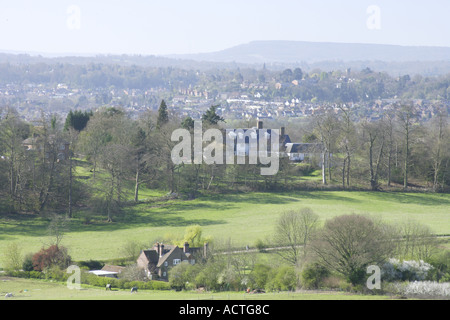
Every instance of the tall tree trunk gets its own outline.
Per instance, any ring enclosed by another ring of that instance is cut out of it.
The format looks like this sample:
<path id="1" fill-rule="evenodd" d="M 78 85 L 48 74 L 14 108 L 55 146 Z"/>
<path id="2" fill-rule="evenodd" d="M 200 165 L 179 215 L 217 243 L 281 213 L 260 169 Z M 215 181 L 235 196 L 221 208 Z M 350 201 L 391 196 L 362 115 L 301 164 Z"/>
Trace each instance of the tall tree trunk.
<path id="1" fill-rule="evenodd" d="M 399 111 L 399 116 L 402 126 L 404 137 L 404 161 L 403 165 L 404 181 L 403 189 L 406 191 L 408 188 L 409 169 L 410 155 L 410 132 L 412 128 L 412 121 L 415 116 L 415 109 L 413 104 L 401 105 Z"/>
<path id="2" fill-rule="evenodd" d="M 13 177 L 15 176 L 14 171 L 14 162 L 13 157 L 11 157 L 10 168 L 10 193 L 13 198 L 14 196 L 14 189 L 15 191 L 14 182 L 15 178 Z"/>
<path id="3" fill-rule="evenodd" d="M 377 128 L 377 132 L 368 132 L 369 138 L 369 159 L 370 179 L 370 183 L 372 191 L 377 191 L 379 188 L 378 179 L 379 169 L 381 161 L 382 156 L 384 151 L 385 139 L 384 134 L 380 133 Z M 381 144 L 379 152 L 375 164 L 374 163 L 374 150 L 376 143 L 381 138 Z"/>
<path id="4" fill-rule="evenodd" d="M 42 211 L 45 207 L 47 203 L 51 188 L 52 188 L 53 184 L 54 176 L 55 164 L 56 162 L 55 155 L 53 155 L 53 159 L 50 168 L 50 173 L 49 171 L 50 176 L 49 178 L 48 185 L 45 187 L 44 185 L 41 189 L 40 196 L 40 203 L 39 212 L 43 212 Z"/>
<path id="5" fill-rule="evenodd" d="M 327 184 L 326 173 L 326 158 L 325 154 L 327 153 L 323 152 L 322 155 L 322 181 L 325 186 Z"/>
<path id="6" fill-rule="evenodd" d="M 139 179 L 140 173 L 139 164 L 136 171 L 135 186 L 135 191 L 134 202 L 137 203 L 138 203 L 139 199 L 139 186 L 140 184 Z"/>
<path id="7" fill-rule="evenodd" d="M 405 140 L 406 138 L 405 145 L 405 151 L 404 170 L 404 190 L 407 190 L 408 186 L 408 182 L 409 164 L 409 152 L 410 154 L 409 145 L 409 125 L 410 124 L 406 123 L 405 130 L 405 136 L 406 134 Z"/>
<path id="8" fill-rule="evenodd" d="M 374 169 L 373 162 L 373 150 L 375 138 L 372 138 L 372 136 L 370 136 L 369 147 L 369 163 L 370 177 L 370 181 L 371 189 L 374 190 L 376 189 L 376 185 Z"/>
<path id="9" fill-rule="evenodd" d="M 96 158 L 94 158 L 93 163 L 93 173 L 92 182 L 95 183 L 96 177 L 97 166 L 97 162 Z"/>
<path id="10" fill-rule="evenodd" d="M 72 158 L 73 157 L 69 156 L 69 194 L 68 213 L 68 218 L 71 219 L 72 217 L 72 186 L 73 182 L 72 165 Z"/>
<path id="11" fill-rule="evenodd" d="M 438 178 L 440 170 L 441 162 L 441 161 L 437 159 L 439 158 L 435 159 L 434 166 L 433 184 L 433 192 L 436 192 L 438 188 Z M 439 149 L 438 152 L 437 157 L 440 157 L 439 153 L 440 151 Z"/>
<path id="12" fill-rule="evenodd" d="M 347 187 L 350 187 L 350 172 L 351 160 L 351 156 L 349 152 L 347 155 Z"/>
<path id="13" fill-rule="evenodd" d="M 329 181 L 333 180 L 332 179 L 331 164 L 331 152 L 328 152 L 327 155 L 327 165 L 328 169 Z"/>
<path id="14" fill-rule="evenodd" d="M 345 183 L 346 167 L 346 160 L 348 159 L 344 158 L 343 162 L 342 173 L 342 186 L 344 190 L 345 188 Z"/>
<path id="15" fill-rule="evenodd" d="M 392 173 L 392 168 L 393 148 L 393 125 L 392 120 L 393 119 L 389 118 L 389 143 L 388 162 L 388 184 L 387 182 L 388 187 L 391 187 Z"/>
<path id="16" fill-rule="evenodd" d="M 449 163 L 449 159 L 448 158 L 445 162 L 445 165 L 443 169 L 442 184 L 441 182 L 442 187 L 444 187 L 446 179 L 446 175 Z"/>
<path id="17" fill-rule="evenodd" d="M 435 157 L 434 162 L 434 168 L 433 187 L 433 191 L 436 192 L 438 188 L 438 179 L 442 162 L 441 153 L 442 141 L 444 137 L 443 134 L 443 118 L 442 113 L 439 117 L 438 122 L 439 120 L 438 128 L 439 126 L 438 133 L 437 148 Z"/>
<path id="18" fill-rule="evenodd" d="M 399 161 L 398 157 L 399 159 L 398 143 L 399 142 L 396 142 L 395 147 L 395 167 L 398 168 L 399 166 Z"/>
<path id="19" fill-rule="evenodd" d="M 109 192 L 107 195 L 106 201 L 107 211 L 107 222 L 110 223 L 114 220 L 112 220 L 111 210 L 113 203 L 114 199 L 114 192 L 115 186 L 114 188 L 115 182 L 115 176 L 114 172 L 111 172 L 111 183 Z"/>
<path id="20" fill-rule="evenodd" d="M 381 145 L 377 160 L 375 175 L 376 190 L 378 190 L 379 189 L 378 182 L 379 169 L 381 161 L 381 159 L 383 155 L 385 142 L 383 137 L 382 145 Z"/>
<path id="21" fill-rule="evenodd" d="M 391 169 L 392 161 L 392 148 L 390 145 L 389 149 L 388 162 L 388 184 L 387 182 L 388 187 L 391 187 L 391 179 L 392 181 L 391 173 L 392 167 Z"/>

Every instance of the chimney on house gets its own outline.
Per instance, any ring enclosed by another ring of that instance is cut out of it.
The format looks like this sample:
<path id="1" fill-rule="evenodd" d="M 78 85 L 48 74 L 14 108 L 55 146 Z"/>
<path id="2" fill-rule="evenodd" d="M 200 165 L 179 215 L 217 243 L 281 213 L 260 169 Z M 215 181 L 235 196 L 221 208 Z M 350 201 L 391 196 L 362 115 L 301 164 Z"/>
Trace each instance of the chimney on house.
<path id="1" fill-rule="evenodd" d="M 157 242 L 155 248 L 156 246 L 156 250 L 159 257 L 160 254 L 160 244 L 161 243 Z"/>
<path id="2" fill-rule="evenodd" d="M 160 246 L 160 251 L 159 254 L 161 258 L 164 254 L 164 246 L 162 243 Z"/>
<path id="3" fill-rule="evenodd" d="M 259 130 L 263 129 L 263 121 L 258 121 L 257 125 L 257 129 Z"/>
<path id="4" fill-rule="evenodd" d="M 189 251 L 189 243 L 187 242 L 185 242 L 184 247 L 184 253 L 188 253 Z"/>
<path id="5" fill-rule="evenodd" d="M 281 137 L 284 137 L 285 135 L 285 127 L 281 127 L 280 134 Z"/>

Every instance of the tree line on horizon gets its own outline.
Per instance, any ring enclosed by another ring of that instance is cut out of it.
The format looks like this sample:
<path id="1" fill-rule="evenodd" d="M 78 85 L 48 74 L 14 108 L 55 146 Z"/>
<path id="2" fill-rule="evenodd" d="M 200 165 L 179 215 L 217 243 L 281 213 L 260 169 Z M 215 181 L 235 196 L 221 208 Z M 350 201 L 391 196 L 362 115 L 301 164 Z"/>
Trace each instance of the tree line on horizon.
<path id="1" fill-rule="evenodd" d="M 61 83 L 70 84 L 72 88 L 95 89 L 108 89 L 107 91 L 97 95 L 98 100 L 107 100 L 109 89 L 138 89 L 142 90 L 157 89 L 164 89 L 173 94 L 179 94 L 180 89 L 194 88 L 200 91 L 207 90 L 217 95 L 221 92 L 236 92 L 247 93 L 264 92 L 263 99 L 268 101 L 275 98 L 291 99 L 295 98 L 305 101 L 317 100 L 322 103 L 370 102 L 377 99 L 411 99 L 450 100 L 450 75 L 430 76 L 418 74 L 401 74 L 395 77 L 385 72 L 378 72 L 368 67 L 356 69 L 327 71 L 319 68 L 314 68 L 307 71 L 299 67 L 287 68 L 280 70 L 270 70 L 264 67 L 213 68 L 201 71 L 196 69 L 185 69 L 178 67 L 147 67 L 135 65 L 103 64 L 99 63 L 81 64 L 59 63 L 38 63 L 22 64 L 0 63 L 0 85 L 16 85 L 43 84 L 53 87 Z M 245 89 L 245 85 L 250 83 L 268 87 L 266 89 L 256 88 Z M 275 88 L 276 83 L 282 84 L 281 88 Z M 298 81 L 297 85 L 293 85 L 292 81 Z"/>

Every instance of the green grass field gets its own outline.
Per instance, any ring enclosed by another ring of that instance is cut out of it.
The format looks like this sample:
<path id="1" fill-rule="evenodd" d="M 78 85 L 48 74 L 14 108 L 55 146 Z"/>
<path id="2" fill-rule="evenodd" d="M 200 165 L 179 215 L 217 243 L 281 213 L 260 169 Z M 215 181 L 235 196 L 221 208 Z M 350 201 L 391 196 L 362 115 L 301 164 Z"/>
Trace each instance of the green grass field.
<path id="1" fill-rule="evenodd" d="M 186 291 L 187 292 L 164 291 L 140 291 L 136 294 L 131 294 L 129 290 L 119 290 L 107 291 L 104 289 L 88 287 L 82 287 L 81 290 L 69 290 L 65 284 L 34 280 L 0 277 L 0 299 L 3 300 L 6 293 L 13 293 L 14 297 L 8 299 L 13 300 L 183 300 L 187 301 L 210 300 L 238 300 L 242 301 L 249 300 L 354 300 L 379 300 L 392 299 L 391 297 L 374 295 L 358 295 L 336 292 L 299 292 L 295 293 L 289 292 L 258 294 L 248 294 L 241 292 L 224 292 L 218 293 Z"/>
<path id="2" fill-rule="evenodd" d="M 70 254 L 75 261 L 88 260 L 107 260 L 119 258 L 121 249 L 127 242 L 132 241 L 151 245 L 153 241 L 164 238 L 168 235 L 182 237 L 186 226 L 201 224 L 204 236 L 211 236 L 214 240 L 229 241 L 236 247 L 253 246 L 258 239 L 264 240 L 273 233 L 275 223 L 280 214 L 285 211 L 309 207 L 320 216 L 322 222 L 332 217 L 345 214 L 366 214 L 381 218 L 386 222 L 397 224 L 411 219 L 429 226 L 436 235 L 450 235 L 450 194 L 393 193 L 375 192 L 315 191 L 311 192 L 228 194 L 207 196 L 191 201 L 152 202 L 126 207 L 122 216 L 118 222 L 106 223 L 99 219 L 88 225 L 83 224 L 82 212 L 77 212 L 61 244 L 69 249 Z M 0 266 L 2 266 L 5 248 L 11 243 L 17 243 L 22 249 L 22 253 L 36 252 L 50 241 L 47 231 L 48 220 L 30 216 L 0 218 Z M 146 191 L 151 196 L 152 192 Z"/>

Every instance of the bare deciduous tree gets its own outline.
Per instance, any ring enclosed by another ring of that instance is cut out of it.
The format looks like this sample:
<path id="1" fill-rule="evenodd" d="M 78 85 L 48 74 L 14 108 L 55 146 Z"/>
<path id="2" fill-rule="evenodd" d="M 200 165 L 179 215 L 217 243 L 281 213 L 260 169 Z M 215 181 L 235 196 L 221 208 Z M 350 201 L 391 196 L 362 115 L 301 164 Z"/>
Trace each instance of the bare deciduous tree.
<path id="1" fill-rule="evenodd" d="M 49 246 L 54 245 L 58 247 L 59 247 L 64 237 L 66 232 L 69 230 L 69 226 L 70 220 L 64 215 L 53 214 L 50 216 L 50 220 L 49 225 L 47 229 L 48 236 L 50 237 L 50 241 Z"/>
<path id="2" fill-rule="evenodd" d="M 322 159 L 322 180 L 323 184 L 327 184 L 327 176 L 326 172 L 328 172 L 328 180 L 332 181 L 332 175 L 331 171 L 332 167 L 331 160 L 331 156 L 334 151 L 336 144 L 336 138 L 338 137 L 340 128 L 339 127 L 338 119 L 336 115 L 329 113 L 325 113 L 327 114 L 320 115 L 314 118 L 315 124 L 315 128 L 317 132 L 318 137 L 323 146 Z"/>
<path id="3" fill-rule="evenodd" d="M 397 117 L 399 121 L 401 129 L 404 139 L 404 163 L 403 167 L 404 179 L 404 185 L 403 187 L 405 191 L 408 187 L 408 183 L 410 163 L 411 149 L 410 150 L 411 144 L 411 134 L 413 122 L 415 118 L 415 106 L 411 103 L 406 104 L 402 104 L 399 108 L 397 112 Z"/>
<path id="4" fill-rule="evenodd" d="M 399 226 L 399 233 L 401 240 L 398 244 L 397 251 L 398 249 L 398 256 L 402 259 L 426 260 L 436 253 L 437 245 L 437 239 L 433 235 L 431 229 L 427 226 L 411 220 L 408 220 Z"/>
<path id="5" fill-rule="evenodd" d="M 365 140 L 368 150 L 368 156 L 370 176 L 370 185 L 372 190 L 375 191 L 379 189 L 379 183 L 378 181 L 381 161 L 383 156 L 386 142 L 386 127 L 384 121 L 380 121 L 376 122 L 363 122 L 363 132 L 366 139 Z"/>
<path id="6" fill-rule="evenodd" d="M 305 248 L 308 244 L 314 231 L 317 229 L 319 217 L 309 208 L 304 208 L 298 211 L 290 211 L 282 214 L 279 219 L 275 229 L 275 233 L 273 239 L 275 245 L 282 247 L 286 247 L 286 249 L 278 250 L 277 254 L 290 263 L 296 265 L 299 263 L 302 250 L 306 254 Z"/>
<path id="7" fill-rule="evenodd" d="M 432 123 L 433 127 L 431 130 L 429 147 L 433 173 L 433 191 L 437 191 L 439 188 L 439 177 L 443 169 L 443 164 L 446 159 L 450 158 L 450 145 L 448 120 L 448 116 L 445 111 L 441 109 Z"/>
<path id="8" fill-rule="evenodd" d="M 310 248 L 317 262 L 332 271 L 338 272 L 344 276 L 353 284 L 360 283 L 366 272 L 366 268 L 371 264 L 379 265 L 387 259 L 394 250 L 392 236 L 388 227 L 367 217 L 360 215 L 344 215 L 326 221 L 324 228 L 316 234 L 313 241 L 311 241 Z"/>
<path id="9" fill-rule="evenodd" d="M 355 151 L 356 147 L 356 130 L 352 117 L 351 110 L 347 109 L 343 105 L 339 105 L 339 107 L 342 112 L 341 123 L 342 121 L 342 134 L 340 140 L 339 146 L 342 153 L 345 154 L 343 161 L 342 174 L 342 184 L 343 188 L 350 186 L 350 176 L 352 161 L 352 156 Z"/>
<path id="10" fill-rule="evenodd" d="M 7 270 L 14 271 L 18 271 L 21 269 L 23 260 L 22 258 L 22 254 L 21 253 L 22 249 L 18 243 L 13 242 L 7 245 L 4 251 L 4 255 L 5 269 Z"/>

